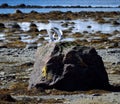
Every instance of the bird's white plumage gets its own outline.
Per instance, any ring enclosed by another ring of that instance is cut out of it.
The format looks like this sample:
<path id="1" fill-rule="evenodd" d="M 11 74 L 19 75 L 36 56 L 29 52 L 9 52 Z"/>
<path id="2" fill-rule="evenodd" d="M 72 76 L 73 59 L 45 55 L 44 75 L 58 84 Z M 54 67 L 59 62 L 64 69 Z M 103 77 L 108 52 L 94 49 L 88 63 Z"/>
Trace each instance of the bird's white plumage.
<path id="1" fill-rule="evenodd" d="M 50 40 L 50 42 L 54 42 L 53 41 L 57 42 L 61 40 L 62 38 L 63 33 L 62 30 L 59 29 L 55 27 L 47 30 Z"/>

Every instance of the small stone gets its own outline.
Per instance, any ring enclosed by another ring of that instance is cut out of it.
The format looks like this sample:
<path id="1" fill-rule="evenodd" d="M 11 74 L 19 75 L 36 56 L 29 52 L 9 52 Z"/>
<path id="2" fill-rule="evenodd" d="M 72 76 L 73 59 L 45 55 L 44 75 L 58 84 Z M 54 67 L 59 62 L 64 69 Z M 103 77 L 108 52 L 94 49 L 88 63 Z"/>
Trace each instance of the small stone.
<path id="1" fill-rule="evenodd" d="M 116 21 L 113 21 L 112 24 L 115 25 L 120 25 L 120 23 Z"/>
<path id="2" fill-rule="evenodd" d="M 28 49 L 37 49 L 37 44 L 27 44 L 26 47 Z"/>
<path id="3" fill-rule="evenodd" d="M 32 23 L 30 25 L 30 30 L 27 32 L 39 32 L 39 31 L 36 24 Z"/>
<path id="4" fill-rule="evenodd" d="M 22 14 L 22 11 L 21 11 L 17 9 L 15 12 L 16 13 Z"/>
<path id="5" fill-rule="evenodd" d="M 0 48 L 7 48 L 6 44 L 2 43 L 0 43 Z"/>
<path id="6" fill-rule="evenodd" d="M 94 96 L 101 96 L 101 94 L 97 93 L 95 94 L 92 95 Z"/>
<path id="7" fill-rule="evenodd" d="M 0 75 L 3 76 L 5 75 L 5 72 L 0 72 Z"/>
<path id="8" fill-rule="evenodd" d="M 113 70 L 108 73 L 112 74 L 116 74 L 116 72 L 117 71 Z"/>
<path id="9" fill-rule="evenodd" d="M 115 63 L 118 65 L 120 65 L 120 62 Z"/>
<path id="10" fill-rule="evenodd" d="M 91 28 L 93 26 L 87 26 L 87 28 Z"/>

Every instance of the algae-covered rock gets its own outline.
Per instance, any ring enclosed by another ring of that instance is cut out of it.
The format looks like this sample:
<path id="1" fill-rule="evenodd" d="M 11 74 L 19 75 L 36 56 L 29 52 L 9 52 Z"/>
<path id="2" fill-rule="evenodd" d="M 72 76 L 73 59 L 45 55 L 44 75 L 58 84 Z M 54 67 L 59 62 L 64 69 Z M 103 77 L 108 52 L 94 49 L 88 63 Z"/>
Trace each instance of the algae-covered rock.
<path id="1" fill-rule="evenodd" d="M 1 29 L 5 28 L 5 25 L 3 23 L 0 23 L 0 28 L 3 28 Z"/>
<path id="2" fill-rule="evenodd" d="M 12 95 L 7 94 L 0 94 L 0 101 L 13 102 L 17 101 L 11 96 Z"/>
<path id="3" fill-rule="evenodd" d="M 17 9 L 15 12 L 17 14 L 22 14 L 22 11 Z"/>
<path id="4" fill-rule="evenodd" d="M 108 78 L 102 59 L 97 53 L 95 49 L 92 47 L 81 46 L 73 42 L 60 42 L 58 43 L 50 43 L 46 45 L 39 48 L 38 49 L 36 53 L 36 60 L 34 65 L 34 69 L 31 75 L 29 83 L 29 88 L 35 87 L 39 89 L 40 88 L 46 89 L 53 88 L 61 90 L 73 91 L 76 90 L 85 90 L 97 88 L 102 89 L 107 88 L 109 84 L 108 79 Z"/>
<path id="5" fill-rule="evenodd" d="M 32 23 L 30 25 L 30 30 L 27 32 L 39 32 L 39 31 L 36 24 Z"/>

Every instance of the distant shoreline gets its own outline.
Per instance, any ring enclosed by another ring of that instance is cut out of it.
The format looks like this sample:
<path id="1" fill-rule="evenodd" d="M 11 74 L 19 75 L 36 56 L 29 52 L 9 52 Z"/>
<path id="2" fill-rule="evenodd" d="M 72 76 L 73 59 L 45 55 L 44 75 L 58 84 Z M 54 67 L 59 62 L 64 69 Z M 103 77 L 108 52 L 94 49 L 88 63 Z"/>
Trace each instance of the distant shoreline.
<path id="1" fill-rule="evenodd" d="M 44 6 L 32 5 L 28 5 L 22 4 L 13 6 L 6 4 L 2 4 L 1 3 L 0 8 L 4 9 L 5 8 L 10 8 L 8 9 L 13 8 L 11 9 L 16 8 L 120 8 L 120 4 L 119 6 L 113 6 L 115 7 L 109 6 L 89 6 L 91 5 L 87 6 L 82 6 L 78 5 L 74 6 L 62 6 L 58 5 L 54 6 Z"/>
<path id="2" fill-rule="evenodd" d="M 65 12 L 57 11 L 53 11 L 46 13 L 39 13 L 35 11 L 31 11 L 30 13 L 24 13 L 19 10 L 16 10 L 15 13 L 9 14 L 11 13 L 5 14 L 0 14 L 0 20 L 1 22 L 6 21 L 32 21 L 33 19 L 36 20 L 48 21 L 49 20 L 73 20 L 82 18 L 86 19 L 84 18 L 95 18 L 97 20 L 98 18 L 98 20 L 102 18 L 103 17 L 107 17 L 112 18 L 120 16 L 120 12 L 114 12 L 116 11 L 112 12 L 70 12 L 72 11 Z M 103 20 L 99 21 L 103 23 L 105 21 Z"/>

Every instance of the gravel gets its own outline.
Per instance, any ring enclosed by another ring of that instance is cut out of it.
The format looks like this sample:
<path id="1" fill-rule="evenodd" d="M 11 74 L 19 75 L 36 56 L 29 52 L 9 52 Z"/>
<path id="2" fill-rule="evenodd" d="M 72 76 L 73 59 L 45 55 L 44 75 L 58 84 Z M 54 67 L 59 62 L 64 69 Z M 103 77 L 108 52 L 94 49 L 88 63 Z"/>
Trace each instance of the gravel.
<path id="1" fill-rule="evenodd" d="M 116 64 L 120 63 L 120 49 L 118 48 L 114 48 L 110 49 L 105 49 L 97 50 L 99 55 L 101 56 L 104 62 L 107 62 L 116 63 Z"/>

